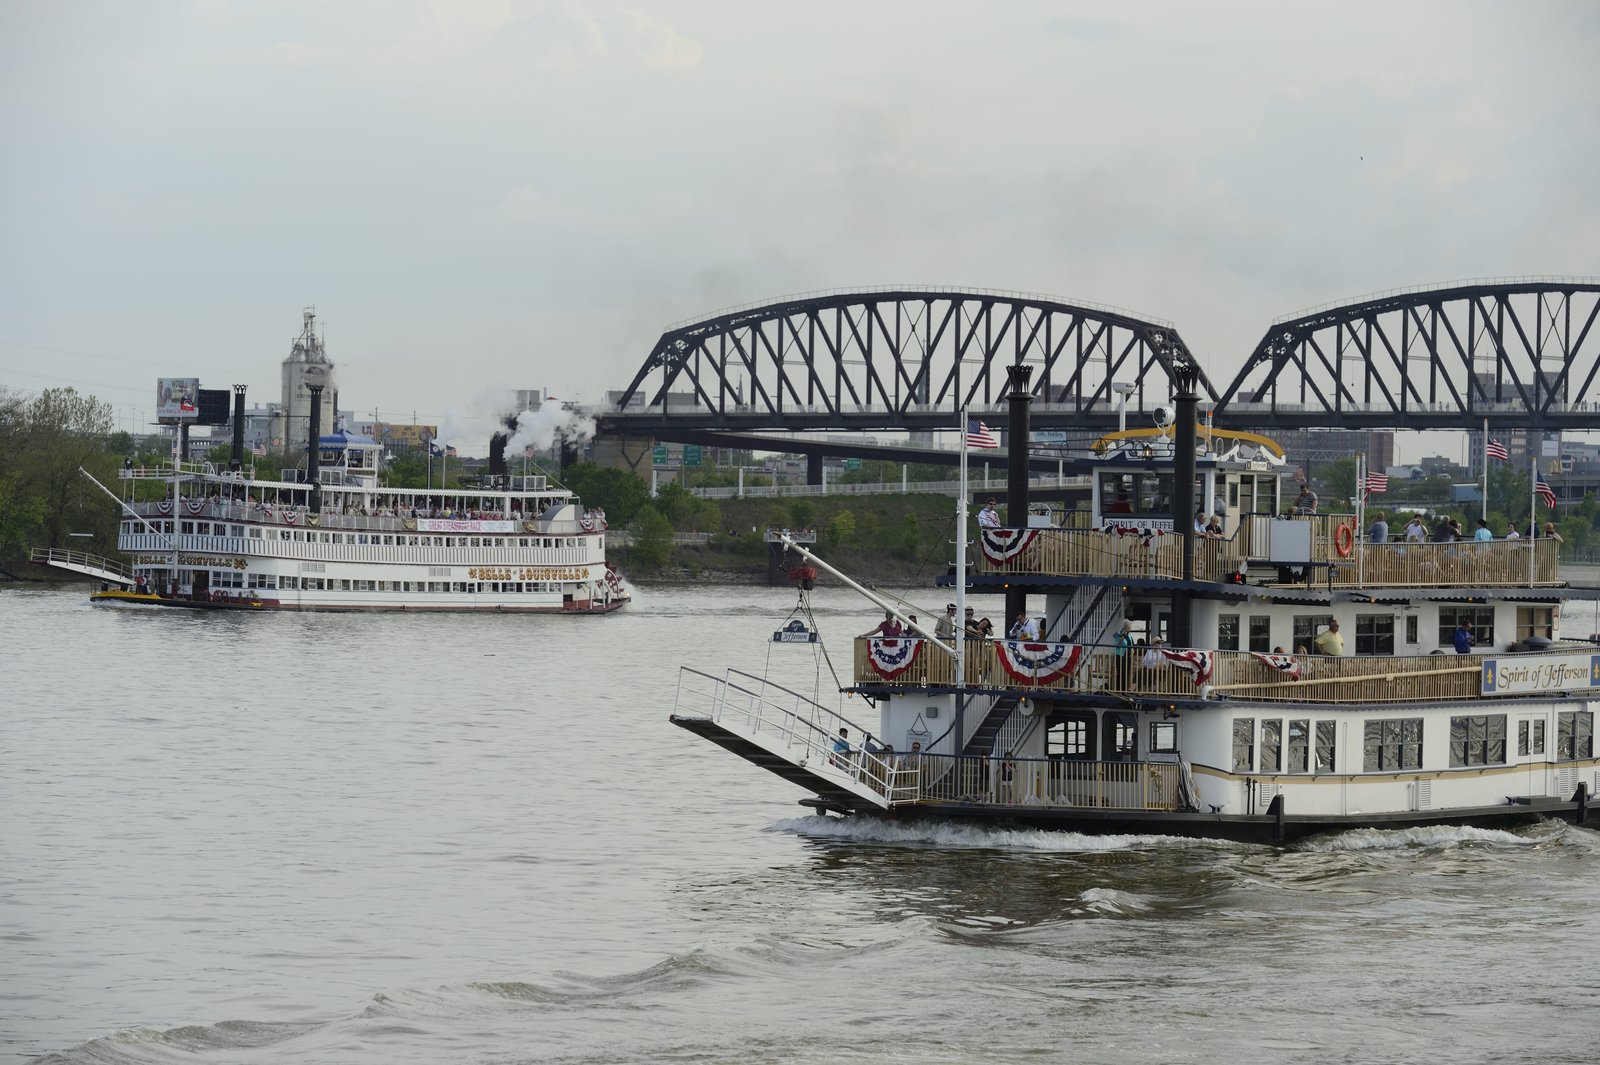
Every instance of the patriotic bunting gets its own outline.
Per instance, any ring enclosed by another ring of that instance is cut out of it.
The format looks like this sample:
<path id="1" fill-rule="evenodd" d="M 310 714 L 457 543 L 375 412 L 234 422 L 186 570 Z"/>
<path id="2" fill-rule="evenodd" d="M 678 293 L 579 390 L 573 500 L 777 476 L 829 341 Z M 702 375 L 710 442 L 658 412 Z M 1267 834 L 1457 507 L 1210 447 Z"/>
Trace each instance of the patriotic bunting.
<path id="1" fill-rule="evenodd" d="M 173 503 L 172 499 L 164 499 L 156 502 L 155 507 L 158 513 L 162 515 L 168 515 L 172 513 Z"/>
<path id="2" fill-rule="evenodd" d="M 1197 686 L 1208 683 L 1212 675 L 1213 660 L 1211 652 L 1192 649 L 1173 649 L 1159 648 L 1161 655 L 1174 665 L 1189 672 Z"/>
<path id="3" fill-rule="evenodd" d="M 185 498 L 184 503 L 185 507 L 190 515 L 199 515 L 205 508 L 208 501 L 204 498 Z"/>
<path id="4" fill-rule="evenodd" d="M 1255 653 L 1254 657 L 1269 667 L 1295 680 L 1302 679 L 1302 666 L 1300 661 L 1296 656 L 1287 654 L 1273 654 Z"/>
<path id="5" fill-rule="evenodd" d="M 1084 661 L 1082 645 L 1062 643 L 1044 643 L 998 640 L 995 644 L 997 658 L 1003 670 L 1016 681 L 1031 685 L 1048 684 L 1076 673 Z"/>
<path id="6" fill-rule="evenodd" d="M 924 641 L 920 639 L 886 638 L 871 638 L 868 643 L 868 657 L 873 668 L 885 679 L 893 679 L 906 672 L 915 663 Z"/>
<path id="7" fill-rule="evenodd" d="M 980 543 L 983 554 L 993 564 L 1003 564 L 1016 558 L 1030 547 L 1040 530 L 1034 529 L 998 529 L 980 528 Z"/>

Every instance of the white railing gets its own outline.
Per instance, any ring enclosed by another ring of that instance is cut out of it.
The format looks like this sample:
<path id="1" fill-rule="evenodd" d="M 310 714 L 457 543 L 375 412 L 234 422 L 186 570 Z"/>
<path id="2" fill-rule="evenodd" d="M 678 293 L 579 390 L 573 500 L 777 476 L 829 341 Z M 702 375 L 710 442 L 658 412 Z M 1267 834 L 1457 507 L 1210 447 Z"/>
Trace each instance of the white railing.
<path id="1" fill-rule="evenodd" d="M 131 569 L 123 563 L 85 552 L 61 548 L 32 548 L 29 555 L 29 561 L 52 565 L 126 583 L 132 580 Z"/>
<path id="2" fill-rule="evenodd" d="M 690 490 L 693 495 L 710 499 L 796 497 L 842 495 L 908 494 L 916 493 L 958 495 L 962 486 L 959 480 L 912 482 L 857 483 L 797 484 L 736 487 L 695 488 Z M 1030 488 L 1087 487 L 1090 483 L 1088 476 L 1062 477 L 1030 477 Z M 1003 487 L 1007 480 L 1002 476 L 991 479 L 985 478 L 969 479 L 967 489 L 981 491 L 990 487 Z"/>
<path id="3" fill-rule="evenodd" d="M 604 552 L 598 548 L 444 547 L 431 546 L 325 543 L 267 538 L 202 536 L 193 533 L 174 536 L 179 552 L 337 562 L 389 564 L 419 564 L 465 566 L 486 565 L 539 567 L 592 565 L 604 562 Z M 149 533 L 123 533 L 119 538 L 120 551 L 169 557 L 175 548 L 167 537 Z"/>

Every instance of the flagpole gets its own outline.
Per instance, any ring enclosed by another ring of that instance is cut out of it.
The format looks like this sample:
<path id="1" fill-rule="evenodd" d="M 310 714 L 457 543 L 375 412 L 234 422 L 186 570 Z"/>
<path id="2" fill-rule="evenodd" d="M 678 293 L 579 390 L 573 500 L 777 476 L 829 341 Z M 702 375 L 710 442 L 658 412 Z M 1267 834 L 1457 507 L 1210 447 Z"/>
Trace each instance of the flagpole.
<path id="1" fill-rule="evenodd" d="M 1483 420 L 1482 473 L 1482 517 L 1487 523 L 1488 511 L 1488 462 L 1489 428 L 1487 416 Z"/>
<path id="2" fill-rule="evenodd" d="M 965 742 L 963 725 L 966 631 L 966 561 L 968 509 L 968 410 L 963 406 L 959 411 L 959 492 L 957 505 L 955 579 L 956 626 L 955 641 L 955 742 L 952 754 L 960 754 Z"/>
<path id="3" fill-rule="evenodd" d="M 1358 455 L 1357 477 L 1356 528 L 1352 537 L 1354 548 L 1357 553 L 1358 579 L 1358 587 L 1364 587 L 1364 545 L 1362 537 L 1365 526 L 1364 515 L 1366 496 L 1366 455 Z"/>
<path id="4" fill-rule="evenodd" d="M 1527 434 L 1530 450 L 1530 508 L 1528 541 L 1530 550 L 1528 572 L 1528 583 L 1531 588 L 1535 582 L 1536 533 L 1538 526 L 1537 510 L 1538 496 L 1537 488 L 1538 480 L 1538 449 L 1533 442 L 1533 432 Z"/>

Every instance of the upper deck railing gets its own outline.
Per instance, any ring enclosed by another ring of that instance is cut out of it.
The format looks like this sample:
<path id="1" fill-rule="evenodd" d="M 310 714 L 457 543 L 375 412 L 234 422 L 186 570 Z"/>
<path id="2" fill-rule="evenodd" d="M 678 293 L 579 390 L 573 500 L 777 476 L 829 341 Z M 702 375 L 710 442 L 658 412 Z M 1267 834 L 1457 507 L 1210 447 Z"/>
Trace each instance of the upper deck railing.
<path id="1" fill-rule="evenodd" d="M 1207 650 L 1174 654 L 1199 656 L 1191 668 L 1169 660 L 1146 666 L 1142 647 L 1120 655 L 1107 646 L 1083 646 L 1071 670 L 1054 672 L 1070 661 L 1070 644 L 1029 644 L 1047 649 L 1030 653 L 1032 661 L 1053 663 L 1034 670 L 999 646 L 1007 641 L 968 639 L 965 650 L 965 687 L 1026 692 L 1088 694 L 1193 700 L 1207 694 L 1235 700 L 1306 703 L 1398 703 L 1418 701 L 1459 701 L 1498 697 L 1482 693 L 1483 656 L 1446 654 L 1411 656 L 1259 655 L 1251 652 Z M 925 640 L 899 641 L 922 645 L 903 657 L 892 655 L 894 666 L 884 666 L 870 652 L 871 637 L 855 640 L 855 684 L 891 688 L 952 687 L 955 679 L 954 659 Z M 1498 663 L 1514 663 L 1519 655 L 1496 655 Z M 1208 670 L 1203 694 L 1196 669 Z"/>
<path id="2" fill-rule="evenodd" d="M 304 507 L 279 507 L 257 504 L 243 504 L 197 498 L 183 501 L 180 514 L 175 514 L 170 501 L 134 503 L 130 505 L 135 512 L 149 519 L 217 520 L 286 528 L 313 527 L 321 530 L 433 535 L 447 530 L 421 530 L 419 520 L 457 520 L 421 511 L 406 515 L 342 513 L 328 508 L 313 516 Z M 514 522 L 516 529 L 476 529 L 465 526 L 459 530 L 448 530 L 456 534 L 522 536 L 531 534 L 557 536 L 591 535 L 606 532 L 604 518 L 589 518 L 542 522 L 523 512 L 513 511 L 509 515 L 491 512 L 473 512 L 458 519 L 464 522 Z"/>
<path id="3" fill-rule="evenodd" d="M 1450 543 L 1365 542 L 1356 533 L 1352 515 L 1312 515 L 1290 521 L 1248 514 L 1231 537 L 1196 539 L 1193 572 L 1196 581 L 1223 582 L 1249 566 L 1270 566 L 1279 555 L 1273 550 L 1273 530 L 1289 525 L 1297 529 L 1309 528 L 1309 557 L 1296 558 L 1290 584 L 1324 583 L 1333 588 L 1386 587 L 1504 587 L 1561 585 L 1558 546 L 1552 539 L 1465 541 Z M 1005 529 L 974 544 L 972 573 L 1171 580 L 1183 577 L 1183 537 L 1168 531 L 1145 531 L 1131 525 L 1101 529 Z M 1252 578 L 1251 583 L 1277 584 L 1275 571 L 1264 580 Z M 1305 561 L 1314 564 L 1314 571 L 1306 572 Z"/>

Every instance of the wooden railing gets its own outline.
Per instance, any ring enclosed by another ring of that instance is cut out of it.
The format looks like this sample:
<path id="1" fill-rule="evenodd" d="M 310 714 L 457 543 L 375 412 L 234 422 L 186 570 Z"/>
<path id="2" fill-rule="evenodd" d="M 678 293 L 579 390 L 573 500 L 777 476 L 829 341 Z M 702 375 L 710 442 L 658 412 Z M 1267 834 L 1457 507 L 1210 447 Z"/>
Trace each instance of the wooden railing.
<path id="1" fill-rule="evenodd" d="M 1483 542 L 1367 544 L 1356 534 L 1353 516 L 1330 514 L 1291 519 L 1311 524 L 1311 561 L 1320 564 L 1309 576 L 1295 569 L 1293 584 L 1326 583 L 1332 587 L 1499 587 L 1561 584 L 1557 544 L 1551 540 L 1499 540 Z M 1036 530 L 1028 546 L 1003 563 L 987 557 L 981 542 L 973 546 L 972 573 L 1169 580 L 1182 579 L 1183 537 L 1172 533 L 1144 536 L 1136 532 L 1051 528 Z M 1271 516 L 1248 515 L 1231 539 L 1196 539 L 1193 576 L 1197 581 L 1227 581 L 1244 563 L 1266 564 L 1270 546 Z"/>
<path id="2" fill-rule="evenodd" d="M 1172 763 L 1082 761 L 974 756 L 921 755 L 915 758 L 896 758 L 896 768 L 889 773 L 887 795 L 895 805 L 928 801 L 994 803 L 1019 806 L 1164 810 L 1179 810 L 1180 766 Z"/>
<path id="3" fill-rule="evenodd" d="M 1006 562 L 997 563 L 984 554 L 981 543 L 973 546 L 973 572 L 980 574 L 1031 574 L 1061 576 L 1106 576 L 1153 579 L 1182 579 L 1183 570 L 1183 537 L 1168 532 L 1147 537 L 1134 532 L 1121 533 L 1096 530 L 1051 528 L 1036 530 L 1030 545 Z M 1232 540 L 1199 539 L 1194 546 L 1194 580 L 1219 581 L 1237 570 L 1241 557 Z"/>
<path id="4" fill-rule="evenodd" d="M 1323 703 L 1346 702 L 1396 703 L 1420 700 L 1456 701 L 1495 697 L 1481 695 L 1482 658 L 1478 656 L 1437 655 L 1415 656 L 1294 656 L 1301 670 L 1299 679 L 1278 670 L 1251 652 L 1212 651 L 1209 695 L 1233 700 Z M 1086 647 L 1076 672 L 1042 683 L 1019 678 L 1003 666 L 994 641 L 968 639 L 965 650 L 965 687 L 1040 693 L 1087 693 L 1194 700 L 1202 695 L 1190 671 L 1169 663 L 1145 666 L 1138 650 L 1120 656 L 1110 647 Z M 955 674 L 953 658 L 924 640 L 906 669 L 889 678 L 877 668 L 869 652 L 870 637 L 855 640 L 855 684 L 877 688 L 953 687 Z M 1496 655 L 1503 662 L 1517 657 Z"/>
<path id="5" fill-rule="evenodd" d="M 1394 543 L 1354 545 L 1351 555 L 1333 568 L 1330 579 L 1333 587 L 1503 586 L 1560 585 L 1558 544 L 1551 538 L 1447 543 Z"/>

